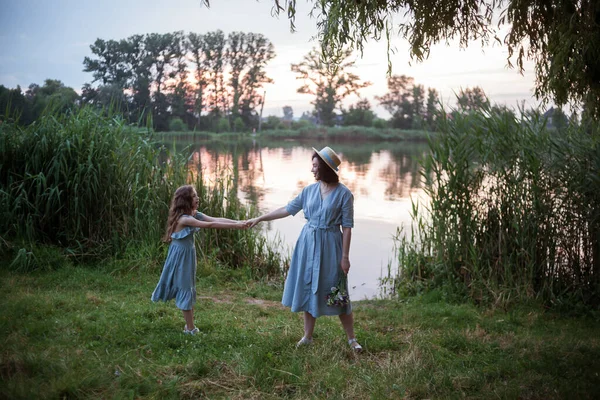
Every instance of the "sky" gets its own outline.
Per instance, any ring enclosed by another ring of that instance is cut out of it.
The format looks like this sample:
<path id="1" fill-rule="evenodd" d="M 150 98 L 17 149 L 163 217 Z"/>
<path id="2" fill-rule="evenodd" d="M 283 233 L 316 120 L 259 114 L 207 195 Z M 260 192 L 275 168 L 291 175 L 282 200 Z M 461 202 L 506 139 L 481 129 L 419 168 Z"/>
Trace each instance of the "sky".
<path id="1" fill-rule="evenodd" d="M 296 117 L 311 109 L 312 96 L 295 92 L 302 84 L 290 70 L 291 63 L 297 63 L 318 43 L 314 37 L 316 33 L 316 20 L 308 16 L 311 3 L 299 0 L 296 21 L 296 32 L 290 32 L 290 23 L 284 14 L 279 17 L 272 16 L 273 0 L 211 0 L 210 9 L 203 5 L 200 0 L 53 0 L 0 0 L 0 84 L 13 89 L 19 84 L 24 91 L 31 83 L 43 84 L 44 79 L 57 79 L 79 92 L 84 83 L 93 81 L 92 74 L 83 72 L 83 58 L 92 55 L 89 47 L 97 38 L 120 40 L 135 34 L 164 33 L 178 31 L 204 33 L 220 29 L 227 34 L 234 31 L 261 33 L 273 43 L 277 56 L 268 64 L 267 73 L 275 82 L 265 86 L 266 98 L 263 116 L 272 115 L 283 116 L 282 107 L 288 105 L 292 107 Z M 534 63 L 527 62 L 522 76 L 516 69 L 508 69 L 506 59 L 507 50 L 498 45 L 484 48 L 478 43 L 473 43 L 466 49 L 442 44 L 434 46 L 428 59 L 420 63 L 410 59 L 406 41 L 398 37 L 393 39 L 392 45 L 396 50 L 392 56 L 393 74 L 413 76 L 416 84 L 437 89 L 447 107 L 455 105 L 455 94 L 462 88 L 481 86 L 493 103 L 515 107 L 523 101 L 531 108 L 540 104 L 533 96 L 534 82 Z M 389 114 L 378 104 L 374 97 L 386 94 L 387 63 L 386 44 L 385 40 L 367 42 L 362 58 L 357 52 L 354 71 L 362 80 L 373 82 L 371 86 L 360 91 L 361 96 L 368 99 L 379 117 L 389 118 Z M 344 103 L 345 108 L 357 101 L 356 96 L 350 96 Z"/>

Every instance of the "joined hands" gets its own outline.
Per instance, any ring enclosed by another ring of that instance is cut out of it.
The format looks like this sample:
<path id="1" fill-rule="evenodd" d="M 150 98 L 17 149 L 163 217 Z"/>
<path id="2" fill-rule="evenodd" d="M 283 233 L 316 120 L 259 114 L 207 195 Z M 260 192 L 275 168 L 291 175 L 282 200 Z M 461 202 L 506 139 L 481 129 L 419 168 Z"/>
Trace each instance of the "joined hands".
<path id="1" fill-rule="evenodd" d="M 252 228 L 258 224 L 260 222 L 258 218 L 254 218 L 252 219 L 248 219 L 250 220 L 243 221 L 245 225 L 246 228 Z"/>

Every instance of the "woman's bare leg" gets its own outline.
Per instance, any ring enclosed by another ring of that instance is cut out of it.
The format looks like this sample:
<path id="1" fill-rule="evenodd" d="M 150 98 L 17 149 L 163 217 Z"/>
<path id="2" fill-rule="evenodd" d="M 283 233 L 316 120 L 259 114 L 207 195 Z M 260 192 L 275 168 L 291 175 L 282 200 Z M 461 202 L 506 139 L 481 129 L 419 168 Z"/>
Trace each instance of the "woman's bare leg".
<path id="1" fill-rule="evenodd" d="M 355 335 L 353 325 L 353 315 L 352 313 L 350 314 L 341 314 L 340 313 L 339 318 L 345 331 L 347 335 L 348 340 L 354 339 Z"/>
<path id="2" fill-rule="evenodd" d="M 313 335 L 315 325 L 316 321 L 316 318 L 312 316 L 309 312 L 304 312 L 304 337 L 307 339 L 311 340 Z"/>

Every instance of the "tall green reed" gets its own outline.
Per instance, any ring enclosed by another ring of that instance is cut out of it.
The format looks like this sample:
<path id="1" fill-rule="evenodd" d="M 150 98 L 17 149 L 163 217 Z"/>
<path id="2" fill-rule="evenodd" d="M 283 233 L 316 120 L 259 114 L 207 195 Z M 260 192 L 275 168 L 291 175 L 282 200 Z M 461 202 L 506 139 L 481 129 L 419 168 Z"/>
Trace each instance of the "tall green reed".
<path id="1" fill-rule="evenodd" d="M 158 257 L 164 250 L 159 240 L 164 232 L 170 200 L 177 187 L 190 183 L 196 186 L 203 209 L 209 215 L 227 216 L 235 218 L 247 218 L 249 211 L 239 203 L 226 182 L 209 188 L 204 181 L 200 167 L 195 174 L 190 169 L 190 160 L 157 145 L 151 136 L 128 126 L 122 118 L 109 112 L 103 114 L 89 108 L 84 108 L 69 114 L 47 114 L 27 128 L 8 122 L 0 125 L 0 234 L 3 239 L 2 253 L 11 253 L 19 263 L 29 269 L 33 268 L 31 260 L 36 258 L 32 251 L 26 249 L 46 244 L 63 250 L 76 258 L 116 256 L 142 248 L 150 248 L 150 257 Z M 212 258 L 229 267 L 250 266 L 260 275 L 279 272 L 280 257 L 257 231 L 236 232 L 206 234 L 209 240 L 198 245 L 205 254 L 210 249 Z"/>
<path id="2" fill-rule="evenodd" d="M 600 131 L 597 126 L 591 129 L 575 126 L 562 130 L 548 130 L 538 115 L 522 115 L 520 119 L 511 114 L 485 110 L 479 113 L 441 118 L 441 134 L 429 142 L 431 150 L 423 161 L 423 178 L 430 201 L 414 211 L 412 234 L 398 242 L 399 274 L 394 278 L 397 289 L 412 291 L 441 286 L 479 301 L 503 304 L 516 300 L 537 297 L 549 302 L 572 301 L 588 304 L 600 304 Z"/>

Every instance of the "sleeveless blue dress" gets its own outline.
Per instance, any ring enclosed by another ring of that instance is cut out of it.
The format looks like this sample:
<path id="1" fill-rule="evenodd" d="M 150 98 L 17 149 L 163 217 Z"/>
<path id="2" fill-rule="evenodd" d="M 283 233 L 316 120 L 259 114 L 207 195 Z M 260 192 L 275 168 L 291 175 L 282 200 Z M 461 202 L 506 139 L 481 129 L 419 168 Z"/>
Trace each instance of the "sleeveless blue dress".
<path id="1" fill-rule="evenodd" d="M 197 264 L 196 253 L 194 242 L 194 235 L 200 228 L 186 226 L 181 231 L 175 232 L 171 235 L 172 240 L 170 244 L 167 256 L 158 284 L 151 296 L 151 300 L 155 302 L 160 301 L 167 301 L 174 299 L 177 307 L 182 310 L 189 310 L 193 309 L 196 299 L 196 290 L 195 286 L 196 278 L 196 268 Z M 195 218 L 199 220 L 203 220 L 203 213 L 197 212 Z"/>
<path id="2" fill-rule="evenodd" d="M 284 288 L 282 303 L 285 307 L 290 307 L 292 312 L 304 311 L 310 313 L 314 318 L 324 315 L 332 315 L 351 314 L 352 310 L 351 302 L 343 307 L 327 306 L 326 297 L 338 282 L 340 276 L 344 274 L 340 265 L 342 257 L 342 234 L 340 226 L 352 228 L 354 224 L 353 195 L 347 187 L 340 183 L 325 199 L 321 199 L 320 186 L 318 182 L 304 188 L 300 194 L 285 207 L 288 213 L 294 215 L 302 209 L 307 221 L 302 230 L 296 244 Z"/>

